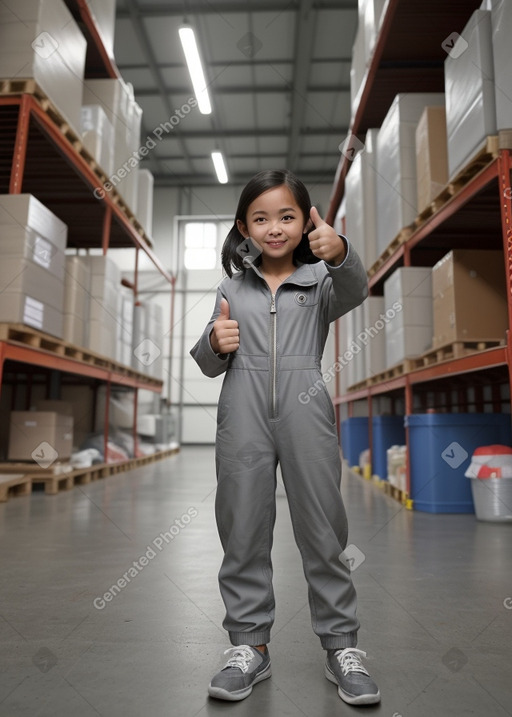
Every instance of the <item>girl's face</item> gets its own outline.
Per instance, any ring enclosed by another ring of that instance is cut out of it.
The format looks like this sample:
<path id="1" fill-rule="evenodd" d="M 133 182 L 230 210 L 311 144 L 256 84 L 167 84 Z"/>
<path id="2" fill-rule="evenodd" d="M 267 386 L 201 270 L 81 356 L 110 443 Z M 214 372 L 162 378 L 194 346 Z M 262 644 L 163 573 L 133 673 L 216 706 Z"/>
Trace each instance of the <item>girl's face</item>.
<path id="1" fill-rule="evenodd" d="M 255 199 L 248 207 L 245 223 L 237 219 L 237 227 L 244 237 L 250 236 L 261 249 L 264 259 L 273 259 L 280 260 L 291 255 L 300 242 L 305 228 L 306 220 L 292 193 L 284 184 L 264 192 Z"/>

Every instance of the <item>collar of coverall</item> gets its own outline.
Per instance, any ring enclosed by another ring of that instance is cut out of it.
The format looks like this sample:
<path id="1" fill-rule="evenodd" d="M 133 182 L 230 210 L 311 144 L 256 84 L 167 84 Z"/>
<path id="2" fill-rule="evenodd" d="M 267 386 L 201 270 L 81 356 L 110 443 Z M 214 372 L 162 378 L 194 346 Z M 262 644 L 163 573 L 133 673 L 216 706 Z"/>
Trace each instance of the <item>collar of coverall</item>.
<path id="1" fill-rule="evenodd" d="M 318 279 L 312 270 L 311 265 L 297 262 L 297 266 L 293 274 L 283 281 L 281 285 L 286 284 L 292 284 L 300 286 L 310 286 L 318 283 Z M 259 268 L 261 261 L 261 255 L 254 259 L 254 261 L 248 261 L 245 265 L 252 268 L 256 275 L 264 281 L 266 281 Z"/>

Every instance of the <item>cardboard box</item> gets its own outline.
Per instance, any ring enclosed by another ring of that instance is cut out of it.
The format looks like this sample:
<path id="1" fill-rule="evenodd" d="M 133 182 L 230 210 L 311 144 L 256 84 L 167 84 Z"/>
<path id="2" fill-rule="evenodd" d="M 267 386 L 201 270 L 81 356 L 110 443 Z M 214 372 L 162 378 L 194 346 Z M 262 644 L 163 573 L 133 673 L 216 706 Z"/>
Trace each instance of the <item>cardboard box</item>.
<path id="1" fill-rule="evenodd" d="M 10 418 L 10 426 L 8 460 L 31 460 L 37 462 L 43 467 L 48 467 L 53 462 L 67 459 L 71 456 L 73 440 L 73 417 L 50 411 L 12 411 Z"/>
<path id="2" fill-rule="evenodd" d="M 432 270 L 427 267 L 404 267 L 396 269 L 390 277 L 384 282 L 384 297 L 387 322 L 385 327 L 386 337 L 386 363 L 388 367 L 401 362 L 406 358 L 410 358 L 421 355 L 432 347 L 433 322 L 432 301 Z"/>
<path id="3" fill-rule="evenodd" d="M 103 321 L 90 320 L 88 327 L 88 342 L 87 347 L 92 351 L 115 360 L 117 354 L 116 349 L 116 326 L 110 324 L 106 325 Z"/>
<path id="4" fill-rule="evenodd" d="M 490 0 L 491 10 L 493 61 L 496 92 L 496 118 L 498 131 L 512 129 L 512 73 L 510 67 L 510 39 L 512 32 L 512 3 L 506 0 Z"/>
<path id="5" fill-rule="evenodd" d="M 88 321 L 85 321 L 75 314 L 65 313 L 63 316 L 63 331 L 62 338 L 67 342 L 79 346 L 86 347 L 88 344 Z"/>
<path id="6" fill-rule="evenodd" d="M 0 78 L 34 78 L 43 91 L 51 100 L 79 136 L 80 130 L 80 111 L 87 45 L 85 39 L 63 0 L 18 0 L 14 2 L 0 2 Z"/>
<path id="7" fill-rule="evenodd" d="M 62 312 L 64 303 L 64 284 L 62 279 L 57 279 L 50 271 L 30 260 L 22 257 L 3 255 L 0 265 L 0 294 L 11 293 L 27 294 L 39 301 Z"/>
<path id="8" fill-rule="evenodd" d="M 100 105 L 103 109 L 114 128 L 114 151 L 113 172 L 110 178 L 111 183 L 122 196 L 136 215 L 137 211 L 138 177 L 138 167 L 133 166 L 133 153 L 138 151 L 140 147 L 140 139 L 142 116 L 142 110 L 135 100 L 132 85 L 120 79 L 89 79 L 84 82 L 83 105 Z M 121 176 L 119 171 L 124 165 L 124 170 Z"/>
<path id="9" fill-rule="evenodd" d="M 138 187 L 137 210 L 137 218 L 148 236 L 152 238 L 153 226 L 153 200 L 154 178 L 151 172 L 145 168 L 138 170 Z"/>
<path id="10" fill-rule="evenodd" d="M 364 34 L 365 56 L 366 66 L 370 63 L 374 48 L 379 32 L 382 13 L 385 4 L 385 0 L 359 0 L 358 4 L 359 8 L 359 21 L 364 23 Z"/>
<path id="11" fill-rule="evenodd" d="M 370 296 L 363 302 L 364 324 L 365 335 L 363 341 L 365 348 L 365 361 L 366 377 L 370 377 L 385 370 L 386 366 L 386 347 L 385 324 L 381 316 L 385 314 L 385 308 L 384 297 Z"/>
<path id="12" fill-rule="evenodd" d="M 351 110 L 351 118 L 353 119 L 356 113 L 359 103 L 363 80 L 365 76 L 366 66 L 364 25 L 359 22 L 351 54 L 352 58 L 350 73 L 350 88 Z"/>
<path id="13" fill-rule="evenodd" d="M 112 320 L 116 325 L 120 319 L 118 315 L 118 294 L 115 289 L 106 286 L 105 291 L 101 297 L 93 293 L 90 300 L 90 307 L 89 320 L 94 321 L 108 321 Z"/>
<path id="14" fill-rule="evenodd" d="M 418 214 L 424 210 L 441 191 L 448 181 L 448 164 L 446 122 L 446 112 L 444 106 L 430 106 L 426 107 L 418 123 L 416 133 L 417 194 L 418 198 Z"/>
<path id="15" fill-rule="evenodd" d="M 376 146 L 378 130 L 369 128 L 364 141 L 365 149 L 356 155 L 351 165 L 345 181 L 346 216 L 345 225 L 345 233 L 351 243 L 355 248 L 365 268 L 370 269 L 378 258 L 377 247 L 376 183 Z"/>
<path id="16" fill-rule="evenodd" d="M 64 251 L 67 243 L 67 226 L 50 210 L 35 197 L 30 194 L 0 194 L 0 235 L 4 233 L 6 227 L 19 227 L 32 229 L 34 234 L 43 237 L 51 242 L 57 250 Z"/>
<path id="17" fill-rule="evenodd" d="M 42 236 L 30 228 L 16 225 L 0 226 L 0 256 L 20 261 L 29 261 L 53 275 L 61 284 L 64 280 L 65 268 L 65 259 L 64 248 L 58 247 L 48 239 Z M 54 280 L 51 276 L 48 281 L 52 282 Z"/>
<path id="18" fill-rule="evenodd" d="M 377 251 L 380 256 L 400 232 L 402 228 L 412 223 L 417 215 L 416 134 L 416 128 L 425 106 L 444 103 L 444 93 L 399 93 L 394 99 L 388 111 L 377 136 L 377 169 L 376 184 L 377 210 Z"/>
<path id="19" fill-rule="evenodd" d="M 448 54 L 444 64 L 445 74 L 446 106 L 449 173 L 450 180 L 457 175 L 485 143 L 487 136 L 497 134 L 496 107 L 496 87 L 494 77 L 491 12 L 476 9 L 460 34 L 462 39 L 457 41 L 452 54 Z"/>
<path id="20" fill-rule="evenodd" d="M 455 250 L 448 253 L 432 270 L 434 347 L 457 341 L 494 341 L 504 339 L 508 324 L 508 312 L 506 294 L 506 283 L 503 251 Z"/>
<path id="21" fill-rule="evenodd" d="M 3 291 L 0 303 L 0 322 L 9 323 L 19 323 L 27 325 L 62 339 L 63 323 L 63 316 L 62 311 L 44 303 L 29 294 L 18 291 Z"/>
<path id="22" fill-rule="evenodd" d="M 89 267 L 91 273 L 92 281 L 94 283 L 94 277 L 99 276 L 103 277 L 105 281 L 108 281 L 117 286 L 121 280 L 121 272 L 118 266 L 110 257 L 102 255 L 90 255 L 82 258 Z M 95 288 L 96 284 L 91 283 L 91 290 L 94 294 L 96 290 Z"/>
<path id="23" fill-rule="evenodd" d="M 83 142 L 109 178 L 113 172 L 114 168 L 114 146 L 115 138 L 113 126 L 102 107 L 99 105 L 86 105 L 81 107 L 81 130 Z"/>
<path id="24" fill-rule="evenodd" d="M 386 354 L 387 366 L 390 367 L 403 362 L 405 358 L 414 358 L 422 355 L 432 347 L 432 325 L 416 326 L 410 325 L 406 326 L 402 326 L 386 333 Z"/>
<path id="25" fill-rule="evenodd" d="M 115 15 L 116 0 L 86 0 L 88 6 L 93 17 L 104 46 L 110 58 L 114 58 Z"/>
<path id="26" fill-rule="evenodd" d="M 65 313 L 74 315 L 83 322 L 87 322 L 89 318 L 89 307 L 91 295 L 91 291 L 90 284 L 91 280 L 89 268 L 82 258 L 77 256 L 68 256 L 66 259 L 66 271 L 64 301 L 64 309 Z"/>
<path id="27" fill-rule="evenodd" d="M 384 289 L 384 294 L 386 298 L 386 309 L 390 308 L 389 302 L 398 301 L 402 301 L 410 297 L 425 297 L 431 299 L 432 295 L 432 286 L 431 281 L 432 269 L 427 267 L 402 267 L 395 270 L 385 282 Z"/>
<path id="28" fill-rule="evenodd" d="M 123 345 L 127 345 L 131 350 L 133 339 L 133 324 L 134 296 L 133 291 L 122 286 L 118 296 L 117 336 L 117 352 L 118 360 L 124 363 L 126 355 Z"/>

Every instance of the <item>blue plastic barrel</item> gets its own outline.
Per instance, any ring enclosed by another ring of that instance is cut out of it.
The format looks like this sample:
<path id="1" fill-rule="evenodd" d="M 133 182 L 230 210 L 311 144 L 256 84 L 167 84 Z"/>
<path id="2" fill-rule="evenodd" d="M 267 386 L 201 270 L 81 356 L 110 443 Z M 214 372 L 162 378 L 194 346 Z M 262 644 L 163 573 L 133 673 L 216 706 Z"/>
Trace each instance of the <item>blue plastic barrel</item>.
<path id="1" fill-rule="evenodd" d="M 404 415 L 390 415 L 388 416 L 374 416 L 372 419 L 372 474 L 376 475 L 382 480 L 387 480 L 387 450 L 394 445 L 405 445 L 405 436 Z"/>
<path id="2" fill-rule="evenodd" d="M 347 461 L 350 467 L 359 466 L 359 457 L 361 453 L 369 448 L 369 433 L 368 431 L 369 417 L 350 417 L 341 422 L 341 443 L 343 456 Z"/>
<path id="3" fill-rule="evenodd" d="M 481 445 L 501 444 L 510 445 L 512 436 L 511 425 L 511 418 L 510 414 L 476 413 L 452 413 L 448 414 L 414 414 L 406 417 L 409 433 L 411 496 L 416 510 L 432 513 L 474 513 L 474 507 L 470 481 L 464 476 L 474 450 Z"/>

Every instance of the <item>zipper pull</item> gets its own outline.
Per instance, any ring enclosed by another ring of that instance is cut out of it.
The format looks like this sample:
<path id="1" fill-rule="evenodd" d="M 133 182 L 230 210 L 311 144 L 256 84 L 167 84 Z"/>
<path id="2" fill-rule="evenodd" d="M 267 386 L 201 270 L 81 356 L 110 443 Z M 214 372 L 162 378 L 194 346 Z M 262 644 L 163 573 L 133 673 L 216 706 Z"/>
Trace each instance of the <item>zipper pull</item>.
<path id="1" fill-rule="evenodd" d="M 272 294 L 271 297 L 270 313 L 276 313 L 275 298 L 275 294 Z"/>

